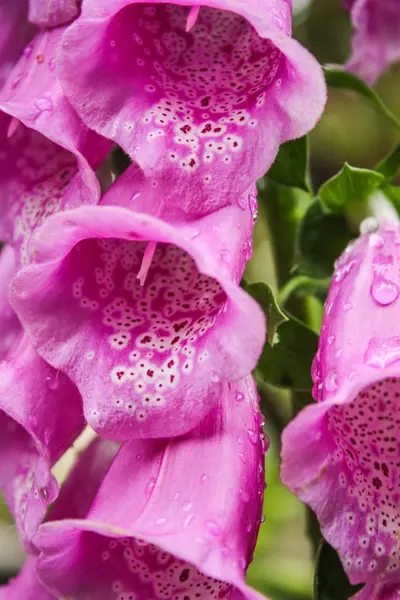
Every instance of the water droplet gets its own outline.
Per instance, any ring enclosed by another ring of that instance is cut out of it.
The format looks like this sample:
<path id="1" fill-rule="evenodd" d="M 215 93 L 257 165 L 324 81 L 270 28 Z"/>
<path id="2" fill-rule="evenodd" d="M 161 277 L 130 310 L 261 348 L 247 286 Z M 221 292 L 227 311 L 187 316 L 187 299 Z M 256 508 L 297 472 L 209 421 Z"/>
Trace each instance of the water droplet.
<path id="1" fill-rule="evenodd" d="M 242 402 L 244 399 L 245 398 L 243 393 L 238 391 L 236 391 L 235 394 L 235 398 L 236 402 Z"/>
<path id="2" fill-rule="evenodd" d="M 327 342 L 330 347 L 334 342 L 336 338 L 336 336 L 334 335 L 332 335 L 328 337 Z"/>
<path id="3" fill-rule="evenodd" d="M 12 89 L 15 89 L 19 84 L 22 78 L 22 75 L 18 75 L 13 81 L 11 85 Z"/>
<path id="4" fill-rule="evenodd" d="M 54 57 L 49 60 L 48 65 L 49 69 L 52 71 L 55 69 L 56 65 L 55 59 Z"/>
<path id="5" fill-rule="evenodd" d="M 59 371 L 56 371 L 55 373 L 46 377 L 46 385 L 48 389 L 53 391 L 57 389 L 59 386 Z"/>
<path id="6" fill-rule="evenodd" d="M 43 97 L 36 100 L 35 100 L 34 104 L 39 111 L 42 112 L 46 111 L 50 111 L 53 109 L 53 105 L 51 99 L 47 97 Z"/>
<path id="7" fill-rule="evenodd" d="M 244 211 L 247 209 L 247 205 L 246 200 L 244 197 L 245 196 L 240 196 L 237 200 L 237 204 L 240 209 Z"/>
<path id="8" fill-rule="evenodd" d="M 183 505 L 182 509 L 186 512 L 190 510 L 192 506 L 193 503 L 190 501 L 186 501 Z"/>
<path id="9" fill-rule="evenodd" d="M 261 524 L 265 523 L 266 519 L 265 515 L 263 514 L 262 514 L 260 522 L 261 522 Z"/>
<path id="10" fill-rule="evenodd" d="M 252 217 L 254 224 L 257 220 L 259 215 L 258 210 L 258 205 L 257 198 L 255 195 L 251 194 L 249 196 L 249 206 Z"/>
<path id="11" fill-rule="evenodd" d="M 29 44 L 24 48 L 23 53 L 23 55 L 27 58 L 29 58 L 32 52 L 32 46 L 33 45 Z"/>
<path id="12" fill-rule="evenodd" d="M 269 445 L 269 441 L 267 437 L 263 432 L 260 436 L 261 442 L 262 454 L 266 454 L 267 450 L 268 452 Z"/>
<path id="13" fill-rule="evenodd" d="M 184 521 L 184 527 L 190 526 L 191 521 L 192 523 L 195 517 L 193 514 L 188 514 L 190 515 L 187 515 Z"/>
<path id="14" fill-rule="evenodd" d="M 243 250 L 244 256 L 246 261 L 250 260 L 250 259 L 252 256 L 253 249 L 253 245 L 252 238 L 249 238 L 245 243 L 244 241 Z"/>
<path id="15" fill-rule="evenodd" d="M 201 482 L 204 483 L 208 480 L 208 476 L 204 473 L 205 474 L 202 474 L 201 478 Z"/>
<path id="16" fill-rule="evenodd" d="M 40 488 L 40 493 L 45 501 L 49 500 L 48 499 L 48 492 L 46 488 Z"/>
<path id="17" fill-rule="evenodd" d="M 339 283 L 344 280 L 346 276 L 350 273 L 355 264 L 355 260 L 351 260 L 336 270 L 334 277 L 334 282 Z"/>
<path id="18" fill-rule="evenodd" d="M 242 463 L 245 464 L 246 462 L 246 458 L 244 453 L 240 452 L 238 455 Z"/>
<path id="19" fill-rule="evenodd" d="M 346 302 L 348 303 L 344 303 L 342 308 L 344 312 L 347 312 L 352 309 L 353 305 L 351 302 Z"/>
<path id="20" fill-rule="evenodd" d="M 166 524 L 168 520 L 167 518 L 163 517 L 159 518 L 155 521 L 156 526 L 161 526 Z"/>
<path id="21" fill-rule="evenodd" d="M 396 301 L 399 295 L 399 291 L 396 284 L 386 279 L 379 275 L 376 275 L 371 286 L 371 295 L 376 303 L 382 306 L 387 306 L 391 304 Z"/>
<path id="22" fill-rule="evenodd" d="M 328 392 L 332 392 L 336 391 L 338 387 L 337 378 L 337 374 L 335 371 L 331 371 L 324 379 L 324 387 Z"/>
<path id="23" fill-rule="evenodd" d="M 243 442 L 243 438 L 240 436 L 238 436 L 236 440 L 237 444 L 242 444 Z"/>
<path id="24" fill-rule="evenodd" d="M 366 364 L 374 368 L 383 369 L 392 364 L 400 360 L 400 336 L 395 336 L 390 338 L 383 338 L 375 337 L 370 340 L 367 350 L 364 356 L 364 360 Z"/>
<path id="25" fill-rule="evenodd" d="M 232 256 L 230 252 L 228 250 L 224 249 L 220 251 L 221 260 L 227 264 L 230 264 L 232 261 Z"/>
<path id="26" fill-rule="evenodd" d="M 176 491 L 175 493 L 174 491 L 173 498 L 174 500 L 178 500 L 180 497 L 180 492 Z"/>
<path id="27" fill-rule="evenodd" d="M 221 535 L 222 531 L 221 527 L 214 521 L 210 520 L 205 521 L 205 525 L 207 529 L 212 535 L 216 537 Z"/>
<path id="28" fill-rule="evenodd" d="M 250 441 L 253 445 L 257 445 L 259 442 L 259 434 L 253 430 L 249 429 L 247 433 Z"/>
<path id="29" fill-rule="evenodd" d="M 146 486 L 145 491 L 147 495 L 151 494 L 152 491 L 155 485 L 156 481 L 154 478 L 150 480 Z"/>

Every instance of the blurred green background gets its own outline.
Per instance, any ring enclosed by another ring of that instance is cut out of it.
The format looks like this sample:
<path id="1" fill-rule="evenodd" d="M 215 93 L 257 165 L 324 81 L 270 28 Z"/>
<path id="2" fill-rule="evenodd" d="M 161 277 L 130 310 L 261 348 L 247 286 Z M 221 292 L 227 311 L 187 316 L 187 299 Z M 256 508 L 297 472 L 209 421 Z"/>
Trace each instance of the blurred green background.
<path id="1" fill-rule="evenodd" d="M 254 561 L 248 572 L 248 581 L 272 600 L 311 600 L 314 563 L 312 548 L 306 534 L 307 522 L 305 509 L 297 500 L 279 481 L 279 430 L 291 414 L 290 398 L 285 392 L 269 390 L 269 397 L 272 402 L 273 414 L 266 414 L 267 422 L 266 429 L 272 443 L 266 459 L 267 487 L 264 506 L 265 521 L 262 525 Z M 372 167 L 398 143 L 396 132 L 385 118 L 379 115 L 367 104 L 354 94 L 330 89 L 328 103 L 324 116 L 311 135 L 311 172 L 315 188 L 338 171 L 345 160 L 354 166 Z M 351 29 L 348 15 L 342 7 L 342 0 L 293 0 L 295 5 L 294 36 L 313 53 L 322 64 L 343 63 L 349 53 Z M 265 215 L 261 214 L 255 233 L 253 258 L 247 272 L 249 279 L 255 281 L 261 279 L 268 282 L 272 287 L 276 286 L 276 277 Z M 16 572 L 23 559 L 11 520 L 4 506 L 0 502 L 0 580 L 5 581 L 8 576 Z M 380 79 L 376 87 L 383 100 L 395 114 L 400 116 L 400 67 L 395 67 Z"/>

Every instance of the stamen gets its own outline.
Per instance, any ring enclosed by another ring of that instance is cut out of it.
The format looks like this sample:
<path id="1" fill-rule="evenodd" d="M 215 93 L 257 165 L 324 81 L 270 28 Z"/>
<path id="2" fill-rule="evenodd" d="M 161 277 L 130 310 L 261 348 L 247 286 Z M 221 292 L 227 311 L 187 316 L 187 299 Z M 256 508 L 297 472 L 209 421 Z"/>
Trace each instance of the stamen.
<path id="1" fill-rule="evenodd" d="M 157 242 L 152 241 L 148 243 L 144 253 L 140 269 L 137 275 L 137 280 L 138 278 L 142 287 L 145 282 L 154 254 L 156 248 Z"/>
<path id="2" fill-rule="evenodd" d="M 21 121 L 14 117 L 12 117 L 7 130 L 7 134 L 6 134 L 8 139 L 12 137 L 18 129 L 21 124 Z"/>
<path id="3" fill-rule="evenodd" d="M 186 27 L 186 32 L 190 32 L 190 31 L 194 26 L 197 20 L 199 13 L 200 9 L 200 5 L 194 5 L 190 10 L 187 20 Z"/>

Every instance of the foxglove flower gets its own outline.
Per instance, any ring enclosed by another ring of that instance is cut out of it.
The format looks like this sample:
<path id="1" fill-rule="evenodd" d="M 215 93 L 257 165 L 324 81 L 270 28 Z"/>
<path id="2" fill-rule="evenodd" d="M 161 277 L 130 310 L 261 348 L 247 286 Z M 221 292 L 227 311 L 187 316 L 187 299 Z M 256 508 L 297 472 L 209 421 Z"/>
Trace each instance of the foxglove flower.
<path id="1" fill-rule="evenodd" d="M 346 8 L 350 9 L 352 22 L 355 30 L 352 42 L 352 55 L 346 67 L 360 76 L 368 83 L 373 83 L 386 68 L 400 59 L 400 16 L 398 0 L 351 0 L 346 3 Z"/>
<path id="2" fill-rule="evenodd" d="M 2 328 L 0 375 L 0 491 L 4 494 L 15 521 L 25 547 L 30 549 L 30 540 L 42 520 L 48 505 L 57 497 L 58 487 L 50 470 L 53 465 L 68 448 L 84 426 L 80 396 L 75 386 L 61 373 L 57 372 L 40 358 L 29 341 L 7 301 L 7 291 L 9 283 L 15 272 L 15 259 L 13 251 L 9 246 L 2 251 L 0 259 L 0 320 Z"/>
<path id="3" fill-rule="evenodd" d="M 138 440 L 125 443 L 107 474 L 86 519 L 68 519 L 49 522 L 40 527 L 34 541 L 40 552 L 37 562 L 37 571 L 42 582 L 58 597 L 67 597 L 71 600 L 99 600 L 162 597 L 166 599 L 260 598 L 259 594 L 249 589 L 244 582 L 244 572 L 251 558 L 260 524 L 264 481 L 262 440 L 260 434 L 260 418 L 254 383 L 249 378 L 232 387 L 227 384 L 219 403 L 196 429 L 183 437 L 166 440 Z"/>
<path id="4" fill-rule="evenodd" d="M 120 145 L 140 166 L 148 177 L 164 178 L 175 192 L 170 199 L 185 211 L 199 215 L 224 206 L 243 192 L 270 167 L 282 142 L 304 135 L 315 125 L 324 107 L 326 92 L 322 71 L 313 57 L 296 41 L 291 38 L 291 4 L 285 0 L 214 0 L 211 6 L 201 6 L 192 0 L 187 1 L 142 3 L 135 0 L 113 0 L 106 3 L 95 0 L 84 0 L 81 15 L 65 32 L 59 54 L 59 75 L 66 95 L 80 116 L 89 127 Z"/>
<path id="5" fill-rule="evenodd" d="M 314 396 L 318 403 L 305 408 L 287 428 L 283 435 L 282 476 L 283 482 L 316 512 L 325 538 L 338 550 L 346 572 L 353 583 L 367 583 L 366 590 L 389 588 L 400 579 L 400 550 L 398 533 L 400 526 L 400 471 L 399 458 L 400 436 L 400 302 L 399 298 L 400 230 L 399 224 L 387 222 L 377 232 L 365 234 L 348 248 L 337 264 L 327 301 L 318 352 L 313 366 Z M 360 598 L 392 598 L 383 591 L 375 596 L 362 592 Z"/>
<path id="6" fill-rule="evenodd" d="M 28 22 L 28 0 L 8 1 L 10 0 L 0 0 L 0 89 L 17 61 L 25 45 L 33 36 L 36 28 Z"/>
<path id="7" fill-rule="evenodd" d="M 86 421 L 103 437 L 122 440 L 132 437 L 163 437 L 181 434 L 193 428 L 205 415 L 220 396 L 224 380 L 237 380 L 252 372 L 261 351 L 265 335 L 265 318 L 258 304 L 238 286 L 250 248 L 253 219 L 250 210 L 229 206 L 200 219 L 184 222 L 170 213 L 168 221 L 155 216 L 153 199 L 141 193 L 142 181 L 136 189 L 129 169 L 109 190 L 98 207 L 88 206 L 52 215 L 37 233 L 34 246 L 35 262 L 19 272 L 14 280 L 11 293 L 12 302 L 37 351 L 49 364 L 67 374 L 76 384 L 83 398 Z M 125 198 L 130 208 L 109 204 L 117 198 L 120 203 Z"/>
<path id="8" fill-rule="evenodd" d="M 50 519 L 75 518 L 81 518 L 85 517 L 103 478 L 115 455 L 118 447 L 115 443 L 103 440 L 97 439 L 79 455 L 76 464 L 63 487 L 55 505 L 51 508 Z M 57 600 L 55 596 L 47 590 L 39 580 L 36 570 L 36 558 L 29 555 L 19 575 L 6 586 L 0 588 L 0 600 Z"/>
<path id="9" fill-rule="evenodd" d="M 55 73 L 55 55 L 63 29 L 40 32 L 25 49 L 21 57 L 0 93 L 0 108 L 5 114 L 0 114 L 0 138 L 2 142 L 0 157 L 0 192 L 1 238 L 14 243 L 21 252 L 20 263 L 29 262 L 28 250 L 30 234 L 45 217 L 56 210 L 85 203 L 96 203 L 100 195 L 100 189 L 94 171 L 104 159 L 110 147 L 109 143 L 84 126 L 64 96 Z"/>
<path id="10" fill-rule="evenodd" d="M 78 0 L 29 0 L 29 20 L 39 26 L 48 28 L 55 27 L 65 24 L 73 20 L 79 14 Z"/>

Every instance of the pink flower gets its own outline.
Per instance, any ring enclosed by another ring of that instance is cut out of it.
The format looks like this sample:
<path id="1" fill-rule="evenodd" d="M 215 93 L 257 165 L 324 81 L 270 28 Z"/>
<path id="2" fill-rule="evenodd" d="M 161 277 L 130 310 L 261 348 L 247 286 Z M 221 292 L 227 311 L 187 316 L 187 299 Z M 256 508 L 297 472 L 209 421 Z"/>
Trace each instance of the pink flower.
<path id="1" fill-rule="evenodd" d="M 400 228 L 398 224 L 386 223 L 376 232 L 364 235 L 347 249 L 337 264 L 327 301 L 318 352 L 313 366 L 314 396 L 318 403 L 305 408 L 287 428 L 283 435 L 282 476 L 283 482 L 316 512 L 324 536 L 338 551 L 351 583 L 368 583 L 366 590 L 371 590 L 378 583 L 382 589 L 399 581 L 400 550 L 398 535 L 400 524 L 399 496 L 400 354 L 399 286 Z M 362 591 L 360 598 L 373 598 Z M 392 598 L 383 594 L 379 598 Z"/>
<path id="2" fill-rule="evenodd" d="M 398 0 L 353 0 L 345 6 L 351 11 L 352 22 L 355 30 L 352 43 L 352 55 L 346 67 L 361 77 L 368 83 L 373 83 L 386 68 L 400 59 L 400 16 Z"/>
<path id="3" fill-rule="evenodd" d="M 37 25 L 41 27 L 55 27 L 69 22 L 75 18 L 79 13 L 78 0 L 29 0 L 29 20 Z"/>
<path id="4" fill-rule="evenodd" d="M 45 514 L 47 507 L 57 497 L 58 487 L 50 469 L 71 444 L 84 426 L 80 396 L 74 385 L 63 374 L 56 371 L 42 360 L 33 348 L 8 304 L 6 295 L 9 281 L 14 274 L 15 262 L 12 249 L 7 247 L 1 254 L 0 267 L 1 294 L 0 299 L 0 321 L 2 325 L 2 361 L 0 365 L 0 452 L 3 458 L 0 462 L 0 490 L 4 494 L 13 515 L 23 543 L 27 549 L 31 548 L 30 541 Z"/>
<path id="5" fill-rule="evenodd" d="M 263 441 L 260 435 L 260 417 L 254 383 L 248 378 L 232 387 L 225 385 L 221 398 L 210 414 L 195 430 L 181 438 L 133 441 L 124 444 L 105 477 L 86 518 L 54 520 L 41 526 L 34 540 L 38 548 L 37 572 L 41 580 L 56 597 L 67 597 L 71 600 L 128 600 L 132 598 L 148 598 L 161 594 L 165 598 L 260 598 L 259 594 L 249 589 L 244 582 L 244 572 L 251 559 L 260 523 L 264 487 L 263 468 Z"/>
<path id="6" fill-rule="evenodd" d="M 199 7 L 193 0 L 143 3 L 132 0 L 84 0 L 81 16 L 65 32 L 59 54 L 59 75 L 67 97 L 87 125 L 104 136 L 117 142 L 145 172 L 146 176 L 163 177 L 175 192 L 174 201 L 190 213 L 203 214 L 224 206 L 249 188 L 271 165 L 281 142 L 304 135 L 315 125 L 324 107 L 326 95 L 324 78 L 317 62 L 299 43 L 291 38 L 291 4 L 285 0 L 215 0 Z"/>
<path id="7" fill-rule="evenodd" d="M 24 264 L 30 261 L 29 250 L 30 237 L 37 226 L 52 212 L 71 206 L 98 202 L 100 190 L 94 171 L 104 159 L 110 147 L 109 143 L 83 125 L 65 98 L 55 73 L 55 55 L 63 29 L 39 32 L 34 39 L 26 48 L 0 92 L 0 133 L 3 143 L 0 157 L 0 192 L 1 238 L 10 241 L 18 251 L 17 262 Z"/>
<path id="8" fill-rule="evenodd" d="M 200 219 L 185 221 L 171 213 L 168 221 L 153 215 L 158 209 L 151 197 L 140 191 L 148 185 L 145 179 L 137 181 L 134 168 L 127 171 L 110 189 L 98 207 L 83 207 L 55 215 L 47 219 L 36 237 L 33 249 L 35 262 L 18 273 L 12 285 L 12 302 L 37 351 L 52 366 L 66 373 L 77 385 L 83 397 L 85 415 L 88 422 L 98 433 L 112 439 L 126 439 L 132 437 L 162 437 L 182 434 L 189 430 L 201 420 L 218 399 L 225 381 L 237 380 L 249 374 L 256 365 L 265 337 L 265 318 L 258 304 L 238 286 L 248 254 L 253 222 L 250 210 L 231 205 Z M 114 200 L 130 207 L 112 205 Z"/>

